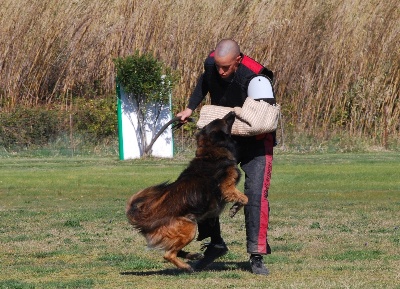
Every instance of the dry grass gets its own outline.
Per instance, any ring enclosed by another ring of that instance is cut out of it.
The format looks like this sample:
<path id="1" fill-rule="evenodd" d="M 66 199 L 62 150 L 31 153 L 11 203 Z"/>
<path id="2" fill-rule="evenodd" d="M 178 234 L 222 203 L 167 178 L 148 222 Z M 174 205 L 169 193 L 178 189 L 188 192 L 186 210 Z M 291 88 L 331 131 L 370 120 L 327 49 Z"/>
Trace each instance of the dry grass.
<path id="1" fill-rule="evenodd" d="M 86 0 L 78 1 L 21 1 L 3 0 L 0 9 L 0 106 L 6 109 L 19 103 L 31 105 L 61 101 L 68 104 L 70 97 L 81 94 L 94 96 L 115 91 L 115 74 L 112 58 L 132 54 L 135 50 L 152 51 L 162 60 L 181 74 L 180 81 L 174 92 L 174 103 L 176 112 L 183 108 L 201 70 L 203 59 L 219 39 L 227 37 L 235 38 L 240 44 L 243 52 L 252 56 L 276 72 L 276 89 L 278 100 L 283 106 L 285 128 L 309 133 L 328 139 L 333 132 L 347 131 L 351 136 L 360 137 L 367 136 L 386 146 L 390 139 L 399 139 L 400 45 L 400 9 L 397 0 L 381 1 L 284 1 L 226 1 L 221 0 L 195 1 L 139 1 L 135 0 L 93 1 Z"/>

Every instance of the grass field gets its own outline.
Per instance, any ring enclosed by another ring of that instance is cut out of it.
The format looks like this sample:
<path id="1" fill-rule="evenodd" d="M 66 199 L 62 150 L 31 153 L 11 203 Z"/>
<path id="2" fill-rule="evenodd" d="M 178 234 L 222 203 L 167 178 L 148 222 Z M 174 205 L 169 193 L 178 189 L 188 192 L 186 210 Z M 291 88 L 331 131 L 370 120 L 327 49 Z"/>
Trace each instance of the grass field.
<path id="1" fill-rule="evenodd" d="M 250 274 L 245 246 L 244 218 L 242 211 L 232 220 L 225 211 L 222 216 L 222 231 L 230 250 L 228 254 L 216 262 L 206 271 L 192 274 L 182 273 L 164 261 L 160 252 L 146 250 L 144 239 L 131 229 L 124 215 L 125 203 L 129 196 L 143 187 L 167 180 L 174 180 L 186 164 L 187 160 L 151 160 L 119 161 L 115 158 L 0 158 L 0 288 L 235 288 L 400 288 L 400 155 L 396 153 L 336 154 L 291 155 L 278 153 L 275 157 L 270 195 L 271 210 L 269 240 L 274 254 L 265 258 L 270 273 L 268 277 Z M 199 249 L 200 242 L 192 242 L 187 249 L 194 251 Z"/>

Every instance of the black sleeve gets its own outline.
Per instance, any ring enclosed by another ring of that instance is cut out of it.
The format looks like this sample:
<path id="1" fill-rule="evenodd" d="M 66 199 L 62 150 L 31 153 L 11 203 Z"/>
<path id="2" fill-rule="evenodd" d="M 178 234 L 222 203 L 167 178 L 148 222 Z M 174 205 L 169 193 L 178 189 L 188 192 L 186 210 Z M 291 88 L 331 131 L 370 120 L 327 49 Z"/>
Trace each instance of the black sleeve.
<path id="1" fill-rule="evenodd" d="M 271 81 L 272 83 L 274 80 L 274 75 L 272 71 L 267 68 L 264 67 L 260 73 L 266 75 Z"/>
<path id="2" fill-rule="evenodd" d="M 206 81 L 204 81 L 204 73 L 203 73 L 198 80 L 197 84 L 189 99 L 189 103 L 187 107 L 191 109 L 191 110 L 195 110 L 199 104 L 200 104 L 207 94 L 208 92 L 208 87 L 206 83 Z"/>

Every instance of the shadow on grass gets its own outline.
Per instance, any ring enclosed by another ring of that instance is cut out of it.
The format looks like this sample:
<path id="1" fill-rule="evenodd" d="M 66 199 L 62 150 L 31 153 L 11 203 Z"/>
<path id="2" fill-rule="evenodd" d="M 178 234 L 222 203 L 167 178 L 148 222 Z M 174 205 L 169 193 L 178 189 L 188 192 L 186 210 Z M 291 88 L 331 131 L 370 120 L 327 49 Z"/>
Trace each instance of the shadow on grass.
<path id="1" fill-rule="evenodd" d="M 238 270 L 243 271 L 250 272 L 250 267 L 248 262 L 214 262 L 204 269 L 200 271 L 196 271 L 193 273 L 189 273 L 185 271 L 175 268 L 166 269 L 150 271 L 130 271 L 120 272 L 120 275 L 147 276 L 154 275 L 169 275 L 194 274 L 203 272 L 214 271 L 227 271 Z M 188 263 L 192 266 L 193 266 L 193 263 Z"/>

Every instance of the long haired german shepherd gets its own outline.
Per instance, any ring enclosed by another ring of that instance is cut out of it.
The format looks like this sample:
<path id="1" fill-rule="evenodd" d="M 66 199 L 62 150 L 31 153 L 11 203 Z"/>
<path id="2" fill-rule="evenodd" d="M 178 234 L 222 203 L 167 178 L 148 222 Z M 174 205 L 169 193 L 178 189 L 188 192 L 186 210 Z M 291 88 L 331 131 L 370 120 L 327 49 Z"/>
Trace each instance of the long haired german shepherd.
<path id="1" fill-rule="evenodd" d="M 133 195 L 127 203 L 126 213 L 130 222 L 146 239 L 149 247 L 165 250 L 164 259 L 189 272 L 194 272 L 191 266 L 177 257 L 178 252 L 194 239 L 197 231 L 197 222 L 207 218 L 219 216 L 227 202 L 235 202 L 230 213 L 231 217 L 248 201 L 247 197 L 236 188 L 240 178 L 240 172 L 237 166 L 235 155 L 235 144 L 231 137 L 231 130 L 235 117 L 235 112 L 230 112 L 224 118 L 214 120 L 206 126 L 196 135 L 197 145 L 195 158 L 190 162 L 188 166 L 180 175 L 177 180 L 171 183 L 164 183 L 144 189 Z"/>

